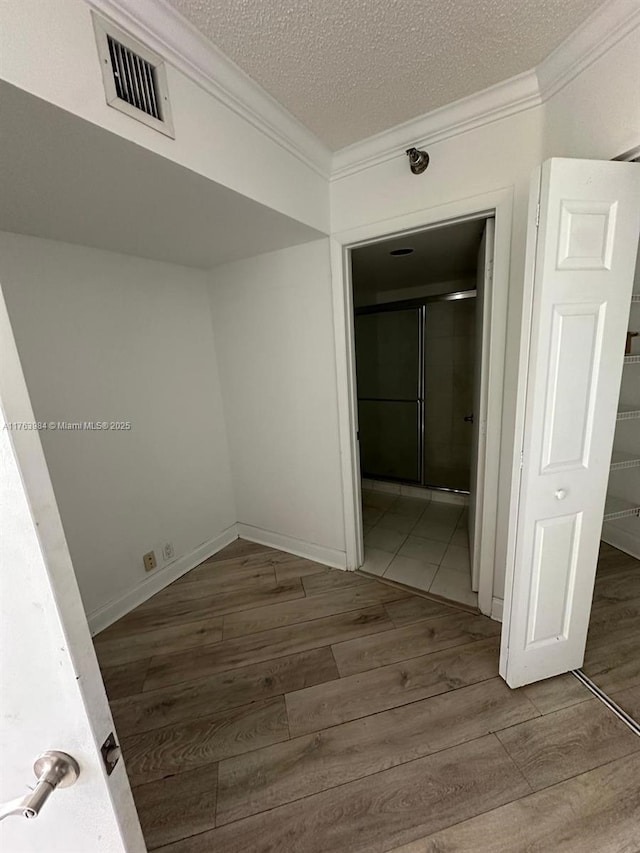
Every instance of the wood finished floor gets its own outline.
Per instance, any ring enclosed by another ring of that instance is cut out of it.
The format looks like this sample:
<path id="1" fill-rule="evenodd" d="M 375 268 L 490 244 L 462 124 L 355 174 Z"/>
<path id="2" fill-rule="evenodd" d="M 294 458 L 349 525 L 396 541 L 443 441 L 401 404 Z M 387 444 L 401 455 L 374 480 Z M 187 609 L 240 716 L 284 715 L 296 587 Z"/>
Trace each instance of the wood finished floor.
<path id="1" fill-rule="evenodd" d="M 606 544 L 601 543 L 583 672 L 635 720 L 640 722 L 640 561 Z"/>
<path id="2" fill-rule="evenodd" d="M 600 853 L 640 852 L 640 740 L 569 674 L 512 692 L 498 676 L 499 623 L 395 587 L 239 540 L 149 600 L 94 639 L 148 848 L 169 853 L 486 853 L 593 851 Z M 621 573 L 611 570 L 599 578 L 602 613 L 622 595 Z M 640 696 L 619 648 L 618 698 L 637 706 Z"/>

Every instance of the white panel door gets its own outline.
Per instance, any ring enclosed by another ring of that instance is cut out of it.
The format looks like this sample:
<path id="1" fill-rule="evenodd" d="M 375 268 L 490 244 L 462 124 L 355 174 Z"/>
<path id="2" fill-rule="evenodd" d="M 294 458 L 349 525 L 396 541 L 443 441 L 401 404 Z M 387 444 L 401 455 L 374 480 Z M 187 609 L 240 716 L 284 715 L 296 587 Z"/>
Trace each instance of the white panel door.
<path id="1" fill-rule="evenodd" d="M 3 805 L 28 795 L 36 783 L 32 765 L 42 752 L 56 749 L 71 755 L 80 766 L 80 776 L 73 786 L 53 791 L 37 817 L 26 820 L 16 803 L 0 823 L 0 850 L 12 853 L 140 853 L 146 850 L 122 759 L 108 776 L 99 750 L 113 725 L 47 469 L 38 432 L 31 428 L 34 418 L 2 295 L 0 290 L 0 624 L 2 636 L 0 644 L 0 801 Z"/>
<path id="2" fill-rule="evenodd" d="M 515 687 L 581 667 L 583 661 L 609 471 L 640 222 L 640 166 L 630 163 L 553 159 L 542 164 L 538 228 L 531 222 L 529 240 L 536 240 L 529 352 L 526 390 L 519 499 L 512 511 L 511 525 L 515 535 L 514 564 L 508 567 L 500 671 L 510 686 Z"/>
<path id="3" fill-rule="evenodd" d="M 481 541 L 483 518 L 483 499 L 485 487 L 485 471 L 489 353 L 491 304 L 494 246 L 495 219 L 487 219 L 478 255 L 474 372 L 474 415 L 471 454 L 469 514 L 468 526 L 471 564 L 472 589 L 478 592 L 480 579 Z"/>

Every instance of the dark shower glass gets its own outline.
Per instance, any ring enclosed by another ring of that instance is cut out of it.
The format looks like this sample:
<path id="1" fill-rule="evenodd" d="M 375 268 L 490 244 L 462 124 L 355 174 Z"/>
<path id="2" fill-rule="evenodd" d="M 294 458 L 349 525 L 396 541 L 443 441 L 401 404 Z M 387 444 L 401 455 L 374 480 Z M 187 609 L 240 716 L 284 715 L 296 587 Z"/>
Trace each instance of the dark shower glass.
<path id="1" fill-rule="evenodd" d="M 360 451 L 362 472 L 365 477 L 390 479 L 419 483 L 421 479 L 421 369 L 420 361 L 421 325 L 421 307 L 397 310 L 386 310 L 357 315 L 355 326 Z"/>

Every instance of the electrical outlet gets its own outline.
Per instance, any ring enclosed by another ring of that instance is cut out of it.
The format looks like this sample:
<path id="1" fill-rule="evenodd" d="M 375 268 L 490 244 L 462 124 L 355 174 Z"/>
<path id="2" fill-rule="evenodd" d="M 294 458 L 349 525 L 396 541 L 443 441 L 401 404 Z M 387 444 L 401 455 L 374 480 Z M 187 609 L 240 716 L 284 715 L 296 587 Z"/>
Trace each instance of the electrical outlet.
<path id="1" fill-rule="evenodd" d="M 157 562 L 156 557 L 154 551 L 150 551 L 143 556 L 143 561 L 145 569 L 148 572 L 156 568 L 157 566 Z"/>
<path id="2" fill-rule="evenodd" d="M 166 542 L 163 548 L 163 552 L 164 560 L 167 561 L 174 559 L 175 554 L 173 544 L 170 542 Z"/>

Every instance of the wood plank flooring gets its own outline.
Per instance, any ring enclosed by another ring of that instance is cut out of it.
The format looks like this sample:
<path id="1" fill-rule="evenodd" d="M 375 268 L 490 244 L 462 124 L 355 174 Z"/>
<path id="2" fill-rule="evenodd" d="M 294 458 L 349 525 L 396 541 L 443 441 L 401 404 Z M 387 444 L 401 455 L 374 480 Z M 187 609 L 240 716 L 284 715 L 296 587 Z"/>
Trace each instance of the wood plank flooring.
<path id="1" fill-rule="evenodd" d="M 632 688 L 640 688 L 640 561 L 606 544 L 601 543 L 584 664 L 582 670 L 596 685 L 614 699 Z M 629 713 L 640 723 L 638 707 L 631 702 Z"/>
<path id="2" fill-rule="evenodd" d="M 498 677 L 499 625 L 484 617 L 409 593 L 405 590 L 238 540 L 96 637 L 95 644 L 148 849 L 174 853 L 450 853 L 462 851 L 594 851 L 638 853 L 637 818 L 640 799 L 640 740 L 571 675 L 512 691 Z M 603 596 L 597 637 L 604 637 L 610 607 L 621 599 L 630 620 L 635 604 L 618 581 L 622 568 L 607 554 L 607 577 L 599 580 Z M 623 707 L 639 708 L 640 694 L 618 646 L 614 697 Z M 591 656 L 600 668 L 606 644 L 601 643 Z"/>

